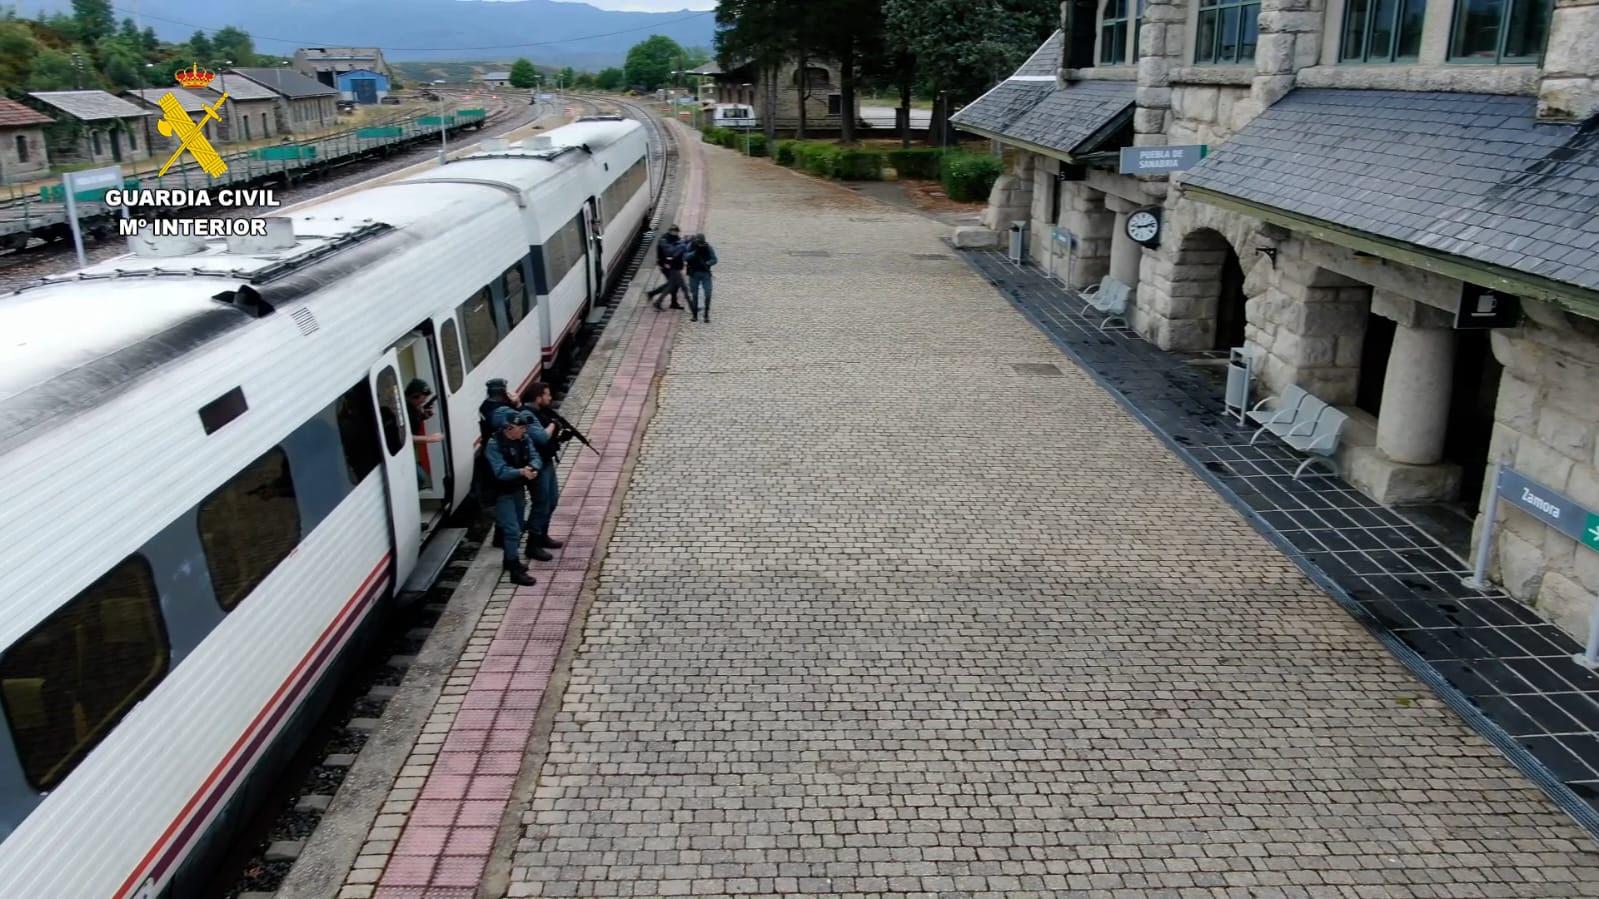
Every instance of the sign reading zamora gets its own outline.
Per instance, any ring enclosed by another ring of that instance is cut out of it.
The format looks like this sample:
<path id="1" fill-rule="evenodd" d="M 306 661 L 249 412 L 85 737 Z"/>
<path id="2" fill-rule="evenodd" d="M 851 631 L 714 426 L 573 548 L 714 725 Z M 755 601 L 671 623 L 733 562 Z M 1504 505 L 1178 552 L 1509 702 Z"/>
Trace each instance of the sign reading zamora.
<path id="1" fill-rule="evenodd" d="M 1503 468 L 1499 476 L 1499 494 L 1507 502 L 1595 551 L 1599 551 L 1599 514 L 1580 506 L 1574 501 L 1511 469 Z"/>

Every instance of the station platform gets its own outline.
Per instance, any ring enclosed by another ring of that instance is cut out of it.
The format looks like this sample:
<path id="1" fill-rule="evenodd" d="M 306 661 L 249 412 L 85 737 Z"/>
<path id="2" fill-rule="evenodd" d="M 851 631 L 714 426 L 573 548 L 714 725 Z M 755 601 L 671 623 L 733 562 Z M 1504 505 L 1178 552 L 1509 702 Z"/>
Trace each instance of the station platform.
<path id="1" fill-rule="evenodd" d="M 1591 897 L 1599 894 L 1595 839 L 1194 469 L 1060 340 L 1011 274 L 950 250 L 944 225 L 733 152 L 687 142 L 683 229 L 706 230 L 721 259 L 712 323 L 651 309 L 631 290 L 609 362 L 589 373 L 579 422 L 606 452 L 568 457 L 554 533 L 571 541 L 526 590 L 484 580 L 482 606 L 406 761 L 337 870 L 340 899 L 623 896 L 1298 897 Z"/>

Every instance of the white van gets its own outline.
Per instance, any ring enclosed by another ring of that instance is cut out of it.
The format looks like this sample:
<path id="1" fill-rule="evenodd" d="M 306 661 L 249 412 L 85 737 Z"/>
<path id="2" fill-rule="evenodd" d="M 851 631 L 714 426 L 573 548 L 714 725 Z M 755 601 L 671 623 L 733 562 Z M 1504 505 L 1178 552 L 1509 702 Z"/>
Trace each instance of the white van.
<path id="1" fill-rule="evenodd" d="M 755 129 L 760 126 L 752 107 L 748 105 L 736 104 L 714 104 L 710 110 L 710 126 L 734 129 Z"/>

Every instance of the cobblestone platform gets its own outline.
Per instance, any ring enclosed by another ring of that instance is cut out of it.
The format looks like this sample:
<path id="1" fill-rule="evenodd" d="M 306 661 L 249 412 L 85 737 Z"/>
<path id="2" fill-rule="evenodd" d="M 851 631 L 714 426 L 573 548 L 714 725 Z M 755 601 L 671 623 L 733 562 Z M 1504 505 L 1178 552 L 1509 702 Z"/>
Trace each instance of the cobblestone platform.
<path id="1" fill-rule="evenodd" d="M 1193 355 L 1163 352 L 1127 329 L 1098 330 L 1099 315 L 1082 316 L 1083 302 L 1030 266 L 1019 267 L 998 252 L 974 251 L 966 257 L 1047 334 L 1133 408 L 1174 447 L 1177 456 L 1250 515 L 1301 567 L 1328 585 L 1350 611 L 1426 677 L 1436 680 L 1473 725 L 1490 737 L 1593 834 L 1599 837 L 1599 675 L 1574 660 L 1584 647 L 1497 588 L 1475 589 L 1464 584 L 1471 567 L 1398 511 L 1377 504 L 1340 479 L 1323 475 L 1291 476 L 1302 457 L 1271 437 L 1249 444 L 1255 430 L 1224 414 L 1222 383 L 1215 373 L 1189 364 Z"/>
<path id="2" fill-rule="evenodd" d="M 508 896 L 1077 896 L 1099 899 L 1518 896 L 1551 899 L 1599 896 L 1599 858 L 1589 837 L 1126 411 L 943 244 L 944 227 L 727 151 L 709 148 L 712 199 L 708 230 L 721 258 L 714 324 L 681 323 L 559 706 L 515 850 Z"/>
<path id="3" fill-rule="evenodd" d="M 678 318 L 644 308 L 638 289 L 650 279 L 642 277 L 623 301 L 619 331 L 624 342 L 617 364 L 607 366 L 595 398 L 578 423 L 605 455 L 570 446 L 561 462 L 561 498 L 551 521 L 551 533 L 566 542 L 550 562 L 529 564 L 538 582 L 534 587 L 513 587 L 503 580 L 482 615 L 342 887 L 339 899 L 472 899 L 491 870 L 496 838 L 513 798 L 535 726 L 583 588 L 621 482 L 629 453 L 643 428 L 649 392 Z M 684 140 L 679 156 L 684 184 L 680 218 L 688 232 L 698 228 L 704 213 L 705 185 L 702 150 L 693 135 L 680 127 Z"/>

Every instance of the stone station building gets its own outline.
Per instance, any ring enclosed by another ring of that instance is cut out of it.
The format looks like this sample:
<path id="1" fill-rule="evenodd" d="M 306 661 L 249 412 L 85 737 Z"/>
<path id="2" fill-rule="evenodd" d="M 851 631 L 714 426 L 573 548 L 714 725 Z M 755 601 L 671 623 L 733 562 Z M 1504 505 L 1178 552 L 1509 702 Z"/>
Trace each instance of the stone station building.
<path id="1" fill-rule="evenodd" d="M 1067 0 L 1061 27 L 1016 73 L 953 117 L 956 126 L 1014 148 L 1008 172 L 995 186 L 981 229 L 962 229 L 957 243 L 991 246 L 1015 220 L 1029 222 L 1028 261 L 1055 269 L 1079 290 L 1110 276 L 1131 288 L 1130 327 L 1163 350 L 1187 352 L 1245 348 L 1255 356 L 1256 399 L 1295 385 L 1349 414 L 1336 462 L 1342 478 L 1387 505 L 1444 504 L 1472 518 L 1479 534 L 1496 462 L 1596 510 L 1599 503 L 1599 1 L 1551 0 L 1525 4 L 1417 0 L 1380 4 L 1367 0 Z M 1502 503 L 1489 575 L 1580 639 L 1587 634 L 1599 585 L 1599 552 Z M 1119 175 L 1121 148 L 1197 144 L 1208 148 L 1204 160 L 1176 175 Z M 1141 210 L 1157 216 L 1157 235 L 1143 242 L 1128 233 L 1129 218 Z"/>

